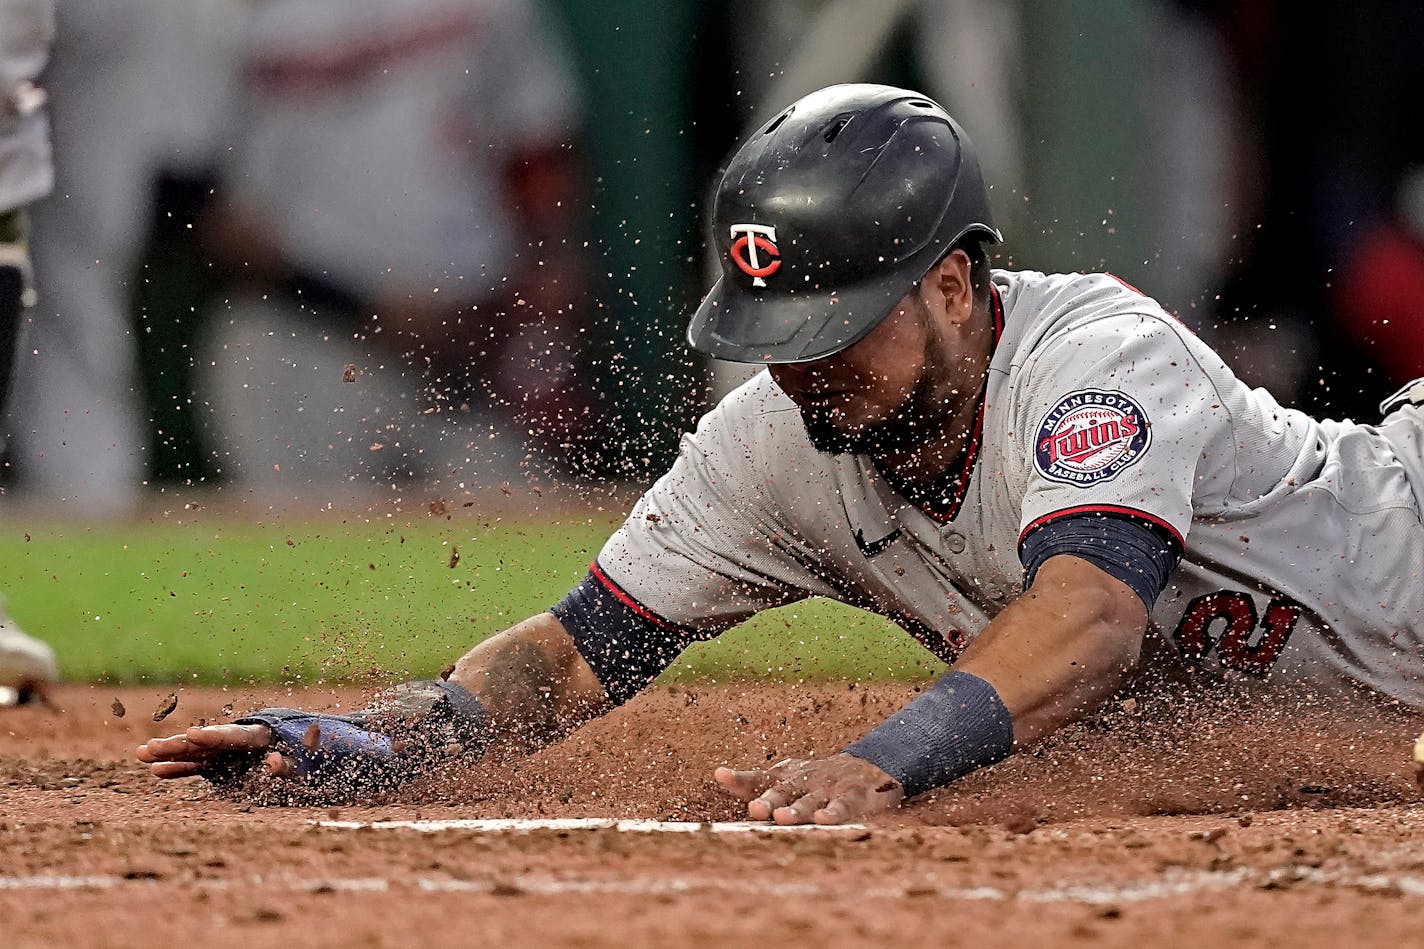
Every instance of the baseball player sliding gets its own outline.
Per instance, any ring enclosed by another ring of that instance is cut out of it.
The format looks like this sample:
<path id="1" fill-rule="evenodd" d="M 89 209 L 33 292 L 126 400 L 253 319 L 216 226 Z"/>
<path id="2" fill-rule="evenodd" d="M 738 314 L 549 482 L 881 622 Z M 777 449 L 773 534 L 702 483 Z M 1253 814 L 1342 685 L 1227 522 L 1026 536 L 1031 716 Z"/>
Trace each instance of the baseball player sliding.
<path id="1" fill-rule="evenodd" d="M 1218 356 L 1148 297 L 1108 275 L 991 271 L 983 247 L 999 241 L 972 144 L 940 106 L 912 91 L 850 84 L 817 91 L 789 107 L 741 146 L 720 184 L 714 220 L 724 273 L 691 320 L 689 343 L 711 356 L 768 367 L 703 417 L 670 471 L 645 494 L 575 588 L 557 605 L 476 646 L 443 679 L 398 686 L 352 717 L 276 709 L 143 744 L 138 755 L 161 778 L 203 775 L 219 781 L 253 769 L 350 796 L 386 787 L 452 754 L 475 756 L 495 745 L 549 742 L 643 690 L 690 642 L 714 636 L 761 610 L 811 596 L 831 597 L 891 617 L 952 666 L 944 676 L 836 756 L 714 774 L 758 821 L 835 823 L 866 818 L 1002 758 L 1080 716 L 1109 696 L 1143 655 L 1326 692 L 1356 685 L 1424 707 L 1424 380 L 1387 401 L 1380 425 L 1314 420 L 1239 382 Z"/>

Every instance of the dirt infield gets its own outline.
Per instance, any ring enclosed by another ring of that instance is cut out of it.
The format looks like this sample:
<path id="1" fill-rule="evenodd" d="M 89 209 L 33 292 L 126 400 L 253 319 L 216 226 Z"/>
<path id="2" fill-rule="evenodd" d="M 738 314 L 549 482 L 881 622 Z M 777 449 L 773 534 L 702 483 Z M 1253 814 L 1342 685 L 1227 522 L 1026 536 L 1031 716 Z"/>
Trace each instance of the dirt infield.
<path id="1" fill-rule="evenodd" d="M 491 833 L 472 830 L 335 829 L 312 822 L 463 818 L 619 817 L 679 821 L 731 821 L 744 816 L 709 781 L 713 766 L 833 751 L 908 697 L 909 686 L 735 686 L 658 689 L 558 745 L 521 762 L 427 781 L 400 799 L 360 808 L 265 808 L 217 799 L 203 782 L 156 783 L 129 756 L 136 742 L 196 720 L 267 703 L 330 707 L 357 699 L 353 693 L 180 690 L 177 709 L 162 725 L 151 721 L 169 689 L 68 688 L 57 695 L 58 710 L 0 708 L 0 944 L 7 946 L 311 945 L 362 946 L 446 944 L 625 946 L 760 944 L 815 945 L 1417 945 L 1424 941 L 1424 813 L 1407 755 L 1421 716 L 1364 705 L 1328 714 L 1309 698 L 1287 702 L 1176 695 L 1130 701 L 862 831 L 846 833 L 632 833 L 611 829 Z"/>

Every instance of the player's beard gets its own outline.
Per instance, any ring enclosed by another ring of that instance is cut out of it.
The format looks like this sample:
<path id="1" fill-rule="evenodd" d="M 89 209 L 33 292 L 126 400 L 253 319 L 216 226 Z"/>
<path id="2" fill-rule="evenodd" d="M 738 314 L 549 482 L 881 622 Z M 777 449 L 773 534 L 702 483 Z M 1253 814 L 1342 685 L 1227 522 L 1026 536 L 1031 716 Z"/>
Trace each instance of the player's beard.
<path id="1" fill-rule="evenodd" d="M 862 451 L 861 443 L 865 433 L 845 433 L 835 426 L 833 410 L 828 408 L 801 405 L 799 411 L 809 439 L 813 447 L 822 453 L 834 456 Z"/>
<path id="2" fill-rule="evenodd" d="M 911 449 L 925 442 L 932 428 L 946 423 L 944 416 L 946 407 L 937 403 L 934 394 L 936 382 L 944 368 L 941 363 L 937 328 L 930 322 L 923 370 L 915 385 L 902 401 L 884 419 L 860 425 L 848 431 L 836 425 L 834 408 L 819 406 L 798 406 L 809 440 L 814 448 L 827 455 L 864 454 L 875 457 Z"/>
<path id="3" fill-rule="evenodd" d="M 923 411 L 933 386 L 930 375 L 926 373 L 901 403 L 884 420 L 855 426 L 847 431 L 836 424 L 834 409 L 820 406 L 800 406 L 799 411 L 809 439 L 814 448 L 827 455 L 859 454 L 875 455 L 910 447 L 924 440 L 928 416 Z"/>

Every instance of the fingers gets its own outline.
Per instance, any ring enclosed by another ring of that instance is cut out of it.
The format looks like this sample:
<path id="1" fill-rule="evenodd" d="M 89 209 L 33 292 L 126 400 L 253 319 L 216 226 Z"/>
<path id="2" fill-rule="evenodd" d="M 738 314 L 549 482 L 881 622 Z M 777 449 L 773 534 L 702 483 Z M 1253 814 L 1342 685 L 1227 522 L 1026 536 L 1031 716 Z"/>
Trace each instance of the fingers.
<path id="1" fill-rule="evenodd" d="M 757 770 L 737 771 L 724 766 L 716 768 L 713 779 L 725 790 L 734 796 L 744 801 L 749 801 L 761 795 L 775 783 L 776 779 L 770 770 Z"/>
<path id="2" fill-rule="evenodd" d="M 229 762 L 240 762 L 241 758 L 231 757 L 258 752 L 267 752 L 262 758 L 262 770 L 273 779 L 290 779 L 297 775 L 296 763 L 289 757 L 271 749 L 273 735 L 269 726 L 262 724 L 228 724 L 189 727 L 184 734 L 151 739 L 136 748 L 137 760 L 149 765 L 150 771 L 156 778 L 173 779 L 205 775 L 215 780 L 213 768 L 221 769 Z M 318 731 L 312 742 L 321 738 Z"/>
<path id="3" fill-rule="evenodd" d="M 162 779 L 185 778 L 204 774 L 207 769 L 228 756 L 260 751 L 271 747 L 272 734 L 269 726 L 258 724 L 223 724 L 191 727 L 184 734 L 151 739 L 135 749 L 138 760 L 149 765 L 152 775 Z M 273 751 L 264 760 L 267 772 L 278 777 L 289 777 L 295 771 L 291 761 Z"/>
<path id="4" fill-rule="evenodd" d="M 195 762 L 188 762 L 156 762 L 151 764 L 150 771 L 156 777 L 164 779 L 170 779 L 190 777 L 201 773 L 201 765 Z"/>
<path id="5" fill-rule="evenodd" d="M 828 804 L 829 796 L 823 791 L 812 791 L 801 796 L 788 806 L 776 808 L 772 813 L 772 819 L 779 825 L 794 825 L 811 823 L 815 813 L 822 809 Z"/>
<path id="6" fill-rule="evenodd" d="M 163 779 L 173 779 L 197 776 L 204 773 L 204 763 L 193 761 L 158 761 L 150 764 L 150 771 L 155 777 Z M 272 752 L 264 756 L 263 765 L 268 774 L 275 778 L 287 779 L 292 777 L 296 774 L 295 764 L 291 759 L 276 752 Z"/>
<path id="7" fill-rule="evenodd" d="M 242 725 L 225 724 L 209 726 L 197 726 L 190 728 L 182 735 L 151 739 L 138 747 L 136 754 L 139 760 L 148 763 L 167 761 L 206 761 L 225 753 L 234 752 L 257 751 L 267 748 L 271 742 L 271 731 L 268 726 L 259 724 Z"/>
<path id="8" fill-rule="evenodd" d="M 764 770 L 742 772 L 720 767 L 714 775 L 719 785 L 747 803 L 747 815 L 750 820 L 772 820 L 781 825 L 809 824 L 841 824 L 862 819 L 895 808 L 903 800 L 903 788 L 879 768 L 853 756 L 842 754 L 826 759 L 786 760 Z"/>
<path id="9" fill-rule="evenodd" d="M 847 823 L 854 819 L 852 808 L 846 797 L 832 799 L 823 807 L 814 812 L 812 818 L 817 825 L 837 825 Z"/>
<path id="10" fill-rule="evenodd" d="M 185 736 L 193 745 L 205 749 L 219 751 L 258 751 L 268 747 L 272 739 L 272 730 L 265 724 L 222 724 L 218 725 L 189 727 Z"/>
<path id="11" fill-rule="evenodd" d="M 136 755 L 139 760 L 146 763 L 173 761 L 202 761 L 211 759 L 218 752 L 194 744 L 185 734 L 163 738 L 151 739 L 136 748 Z"/>
<path id="12" fill-rule="evenodd" d="M 295 765 L 291 759 L 273 750 L 264 757 L 264 766 L 270 775 L 277 778 L 289 778 L 295 776 Z"/>
<path id="13" fill-rule="evenodd" d="M 808 762 L 785 759 L 768 769 L 739 771 L 720 766 L 714 773 L 714 778 L 721 787 L 740 799 L 748 802 L 748 817 L 753 820 L 772 820 L 778 810 L 782 810 L 802 796 L 804 780 L 801 773 Z M 800 810 L 777 822 L 788 823 L 808 822 L 815 807 L 804 811 L 804 820 Z"/>
<path id="14" fill-rule="evenodd" d="M 748 804 L 748 816 L 754 820 L 770 820 L 778 810 L 783 809 L 802 796 L 804 788 L 804 780 L 798 777 L 774 785 Z"/>

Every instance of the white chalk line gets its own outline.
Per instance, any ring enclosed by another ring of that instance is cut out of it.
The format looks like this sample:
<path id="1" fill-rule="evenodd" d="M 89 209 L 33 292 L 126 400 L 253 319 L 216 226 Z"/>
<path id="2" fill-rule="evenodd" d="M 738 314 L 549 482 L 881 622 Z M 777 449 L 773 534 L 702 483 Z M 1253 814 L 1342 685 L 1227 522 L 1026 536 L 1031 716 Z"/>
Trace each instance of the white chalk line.
<path id="1" fill-rule="evenodd" d="M 1408 897 L 1424 897 L 1424 877 L 1406 874 L 1372 873 L 1343 869 L 1292 866 L 1267 869 L 1238 868 L 1226 871 L 1168 870 L 1155 879 L 1120 882 L 1077 883 L 1041 889 L 1014 890 L 997 887 L 942 887 L 923 882 L 889 887 L 858 888 L 852 891 L 807 884 L 780 882 L 771 891 L 777 896 L 807 897 L 820 900 L 934 898 L 950 901 L 1101 905 L 1143 903 L 1207 892 L 1245 888 L 1269 889 L 1303 885 L 1388 893 Z M 610 878 L 575 878 L 525 874 L 484 879 L 416 878 L 405 880 L 360 877 L 318 879 L 264 876 L 236 879 L 157 879 L 150 877 L 41 875 L 0 877 L 0 891 L 92 890 L 131 887 L 181 886 L 217 890 L 248 888 L 298 893 L 343 892 L 381 892 L 414 889 L 424 892 L 511 895 L 604 895 L 669 896 L 709 891 L 762 897 L 768 894 L 767 884 L 749 879 L 652 877 Z"/>
<path id="2" fill-rule="evenodd" d="M 547 818 L 543 819 L 474 819 L 361 821 L 315 820 L 308 822 L 319 827 L 335 829 L 406 829 L 427 833 L 460 830 L 488 833 L 524 833 L 540 831 L 566 831 L 608 829 L 631 833 L 841 833 L 859 833 L 867 829 L 862 824 L 833 825 L 780 825 L 748 821 L 708 822 L 602 818 Z"/>
<path id="3" fill-rule="evenodd" d="M 107 889 L 129 882 L 125 878 L 114 876 L 75 876 L 40 875 L 36 876 L 0 877 L 0 890 L 56 890 L 79 889 Z"/>

